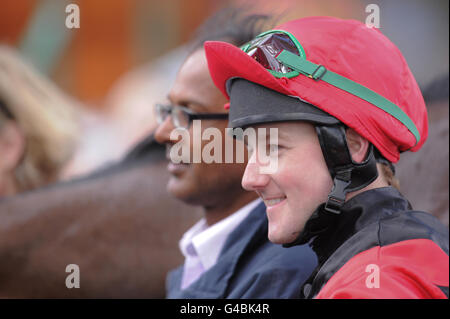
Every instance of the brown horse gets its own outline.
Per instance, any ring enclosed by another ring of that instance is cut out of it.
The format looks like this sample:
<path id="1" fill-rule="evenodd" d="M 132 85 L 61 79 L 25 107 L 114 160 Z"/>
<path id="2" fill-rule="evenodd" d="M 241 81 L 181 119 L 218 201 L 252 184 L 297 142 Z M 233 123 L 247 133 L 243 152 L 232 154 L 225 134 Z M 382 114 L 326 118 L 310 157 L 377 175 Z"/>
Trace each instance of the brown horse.
<path id="1" fill-rule="evenodd" d="M 160 298 L 165 296 L 164 284 L 166 272 L 183 261 L 177 244 L 183 232 L 201 216 L 199 209 L 188 206 L 172 198 L 166 191 L 168 176 L 163 148 L 152 143 L 151 139 L 136 148 L 124 162 L 88 177 L 67 183 L 63 183 L 2 200 L 0 206 L 0 297 L 15 298 L 65 298 L 69 297 L 100 298 Z M 78 264 L 80 272 L 80 288 L 67 289 L 65 282 L 67 277 L 66 266 L 70 264 Z"/>

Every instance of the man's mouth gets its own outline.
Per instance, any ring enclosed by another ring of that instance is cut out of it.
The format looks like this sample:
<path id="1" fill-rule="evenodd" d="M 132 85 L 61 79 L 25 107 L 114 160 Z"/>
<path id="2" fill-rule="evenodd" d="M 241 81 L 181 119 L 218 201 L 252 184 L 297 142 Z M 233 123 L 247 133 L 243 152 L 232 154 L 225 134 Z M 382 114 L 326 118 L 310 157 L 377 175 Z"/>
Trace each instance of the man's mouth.
<path id="1" fill-rule="evenodd" d="M 168 171 L 172 174 L 177 176 L 179 174 L 183 172 L 188 166 L 188 164 L 184 164 L 182 163 L 178 164 L 170 162 L 169 163 L 167 166 Z"/>
<path id="2" fill-rule="evenodd" d="M 182 159 L 182 162 L 178 163 L 173 162 L 170 155 L 171 145 L 167 145 L 166 148 L 165 156 L 168 161 L 176 165 L 180 164 L 181 165 L 188 165 L 189 163 L 189 159 L 185 158 Z M 186 162 L 183 162 L 184 161 Z"/>
<path id="3" fill-rule="evenodd" d="M 268 199 L 270 198 L 263 198 L 263 200 L 265 204 L 267 207 L 271 207 L 276 205 L 284 201 L 287 197 L 283 195 L 284 196 L 275 197 Z"/>
<path id="4" fill-rule="evenodd" d="M 178 163 L 174 163 L 170 157 L 170 152 L 171 146 L 169 145 L 167 145 L 166 150 L 166 157 L 169 162 L 167 166 L 168 171 L 172 174 L 176 176 L 183 172 L 189 165 L 189 163 L 181 163 L 183 162 Z"/>
<path id="5" fill-rule="evenodd" d="M 168 161 L 171 162 L 170 153 L 171 145 L 166 144 L 166 147 L 165 156 Z"/>

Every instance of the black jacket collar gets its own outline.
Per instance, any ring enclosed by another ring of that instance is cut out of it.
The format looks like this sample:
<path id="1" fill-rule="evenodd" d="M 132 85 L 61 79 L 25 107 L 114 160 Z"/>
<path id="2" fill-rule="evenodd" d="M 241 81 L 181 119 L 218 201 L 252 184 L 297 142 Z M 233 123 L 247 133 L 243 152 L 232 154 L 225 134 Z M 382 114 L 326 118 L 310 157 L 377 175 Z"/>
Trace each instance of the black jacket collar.
<path id="1" fill-rule="evenodd" d="M 295 242 L 284 246 L 287 247 L 309 243 L 318 256 L 319 260 L 319 264 L 323 262 L 348 238 L 366 225 L 378 219 L 384 214 L 390 214 L 396 211 L 410 210 L 411 206 L 407 200 L 401 195 L 399 191 L 391 187 L 385 187 L 368 190 L 355 196 L 346 202 L 342 206 L 340 214 L 333 214 L 326 211 L 323 204 L 316 210 L 306 224 L 304 229 Z"/>

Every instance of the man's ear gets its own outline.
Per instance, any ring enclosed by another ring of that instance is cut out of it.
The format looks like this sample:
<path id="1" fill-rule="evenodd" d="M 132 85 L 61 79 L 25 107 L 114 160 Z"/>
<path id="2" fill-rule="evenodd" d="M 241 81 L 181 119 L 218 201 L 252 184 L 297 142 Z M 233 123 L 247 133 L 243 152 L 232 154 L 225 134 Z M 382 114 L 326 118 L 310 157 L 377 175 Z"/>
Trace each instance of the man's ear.
<path id="1" fill-rule="evenodd" d="M 369 147 L 369 141 L 360 135 L 355 131 L 351 128 L 346 129 L 346 137 L 348 146 L 352 159 L 354 162 L 359 163 L 363 162 L 366 158 Z"/>
<path id="2" fill-rule="evenodd" d="M 17 124 L 12 121 L 8 121 L 3 124 L 0 130 L 0 172 L 12 172 L 19 164 L 21 160 L 25 150 L 25 139 L 20 129 Z"/>

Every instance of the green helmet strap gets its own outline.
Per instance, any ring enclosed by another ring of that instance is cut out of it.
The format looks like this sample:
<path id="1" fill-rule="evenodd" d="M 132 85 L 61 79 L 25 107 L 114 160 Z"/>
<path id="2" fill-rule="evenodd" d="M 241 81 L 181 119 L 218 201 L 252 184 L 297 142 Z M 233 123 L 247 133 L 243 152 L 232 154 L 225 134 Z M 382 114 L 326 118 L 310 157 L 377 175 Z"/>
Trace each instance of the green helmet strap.
<path id="1" fill-rule="evenodd" d="M 317 81 L 322 80 L 336 87 L 360 98 L 370 103 L 386 112 L 398 120 L 407 127 L 409 131 L 413 134 L 416 140 L 416 145 L 420 140 L 420 134 L 414 123 L 402 109 L 387 99 L 366 87 L 338 74 L 326 69 L 324 66 L 313 63 L 295 54 L 285 50 L 283 50 L 276 58 L 282 63 L 292 69 Z"/>

